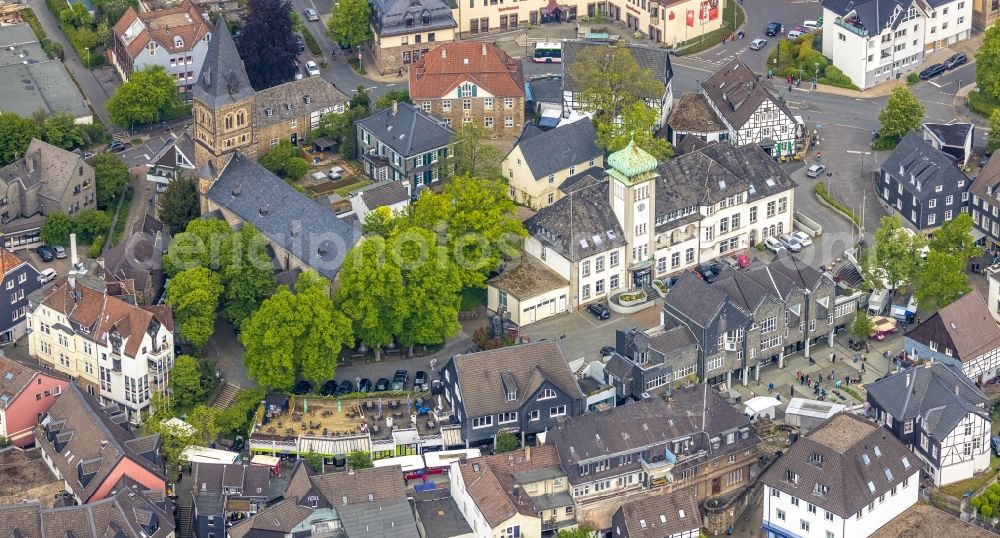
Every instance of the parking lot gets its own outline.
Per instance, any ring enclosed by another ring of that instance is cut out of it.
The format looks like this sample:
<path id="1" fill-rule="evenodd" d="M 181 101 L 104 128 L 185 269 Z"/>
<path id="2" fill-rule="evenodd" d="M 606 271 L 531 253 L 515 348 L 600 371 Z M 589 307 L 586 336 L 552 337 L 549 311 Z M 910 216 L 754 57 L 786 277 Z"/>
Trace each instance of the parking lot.
<path id="1" fill-rule="evenodd" d="M 15 255 L 24 260 L 32 264 L 37 270 L 41 271 L 47 268 L 54 268 L 59 276 L 65 276 L 68 272 L 70 268 L 70 263 L 69 248 L 66 247 L 67 257 L 62 259 L 56 259 L 50 262 L 43 262 L 35 250 L 35 246 L 14 251 Z"/>
<path id="2" fill-rule="evenodd" d="M 595 360 L 600 358 L 600 348 L 615 344 L 615 330 L 637 328 L 648 329 L 660 325 L 660 313 L 662 309 L 662 300 L 657 299 L 654 305 L 636 314 L 624 315 L 612 311 L 608 320 L 598 320 L 591 314 L 585 311 L 560 314 L 521 328 L 521 334 L 533 341 L 544 339 L 556 341 L 568 361 L 584 358 Z"/>

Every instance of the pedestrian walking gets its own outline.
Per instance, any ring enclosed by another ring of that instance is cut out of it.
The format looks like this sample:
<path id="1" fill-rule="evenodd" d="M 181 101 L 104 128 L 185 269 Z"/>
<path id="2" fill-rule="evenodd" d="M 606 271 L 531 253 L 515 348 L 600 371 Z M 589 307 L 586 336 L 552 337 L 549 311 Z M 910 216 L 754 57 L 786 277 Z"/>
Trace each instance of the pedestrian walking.
<path id="1" fill-rule="evenodd" d="M 794 385 L 790 385 L 790 398 L 793 397 L 794 397 Z"/>

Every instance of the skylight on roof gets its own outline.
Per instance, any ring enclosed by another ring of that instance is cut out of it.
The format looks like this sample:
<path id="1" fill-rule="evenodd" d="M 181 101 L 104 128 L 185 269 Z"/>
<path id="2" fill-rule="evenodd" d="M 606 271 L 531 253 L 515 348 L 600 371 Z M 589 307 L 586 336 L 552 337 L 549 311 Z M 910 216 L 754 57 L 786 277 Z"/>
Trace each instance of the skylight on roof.
<path id="1" fill-rule="evenodd" d="M 588 248 L 588 244 L 586 240 L 585 239 L 581 239 L 580 242 L 580 246 L 583 250 L 584 249 Z"/>
<path id="2" fill-rule="evenodd" d="M 607 232 L 606 230 L 606 234 L 608 238 L 608 239 L 613 241 L 616 237 L 616 235 L 613 230 L 608 230 Z"/>
<path id="3" fill-rule="evenodd" d="M 749 188 L 749 194 L 753 195 L 754 194 L 756 193 L 756 190 L 754 185 L 752 183 Z"/>
<path id="4" fill-rule="evenodd" d="M 903 463 L 905 469 L 909 469 L 911 465 L 907 457 L 903 457 L 902 459 L 902 463 Z"/>
<path id="5" fill-rule="evenodd" d="M 874 448 L 874 452 L 876 456 L 877 457 L 881 457 L 882 454 L 881 453 L 880 448 L 876 445 Z"/>
<path id="6" fill-rule="evenodd" d="M 14 378 L 14 374 L 11 372 L 9 372 L 5 374 L 4 379 L 6 381 L 10 381 Z"/>
<path id="7" fill-rule="evenodd" d="M 776 183 L 775 182 L 773 178 L 767 178 L 766 181 L 766 185 L 767 183 L 768 187 L 774 187 Z"/>
<path id="8" fill-rule="evenodd" d="M 892 473 L 890 469 L 887 468 L 883 470 L 887 480 L 892 481 L 893 477 Z"/>
<path id="9" fill-rule="evenodd" d="M 599 246 L 603 242 L 600 236 L 601 235 L 596 234 L 592 236 L 592 237 L 594 244 Z"/>
<path id="10" fill-rule="evenodd" d="M 865 465 L 869 465 L 870 463 L 870 459 L 868 455 L 866 454 L 862 454 L 862 459 Z"/>
<path id="11" fill-rule="evenodd" d="M 726 188 L 726 184 L 724 180 L 719 180 L 718 184 L 720 189 L 720 190 L 724 190 Z"/>
<path id="12" fill-rule="evenodd" d="M 648 527 L 647 526 L 645 519 L 640 519 L 639 524 L 640 522 L 640 527 L 644 529 Z"/>
<path id="13" fill-rule="evenodd" d="M 869 489 L 871 493 L 874 493 L 876 491 L 874 483 L 872 481 L 868 481 L 867 484 Z"/>
<path id="14" fill-rule="evenodd" d="M 683 509 L 679 509 L 681 510 L 678 510 L 679 517 L 682 518 L 686 517 L 685 512 Z"/>
<path id="15" fill-rule="evenodd" d="M 661 514 L 660 517 L 659 515 L 661 523 L 666 523 L 666 519 L 665 515 Z"/>

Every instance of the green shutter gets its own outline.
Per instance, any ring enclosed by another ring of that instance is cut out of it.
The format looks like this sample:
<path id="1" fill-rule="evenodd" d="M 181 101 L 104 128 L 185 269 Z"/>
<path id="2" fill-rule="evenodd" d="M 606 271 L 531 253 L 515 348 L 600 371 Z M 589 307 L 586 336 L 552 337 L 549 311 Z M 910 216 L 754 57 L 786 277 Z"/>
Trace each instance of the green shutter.
<path id="1" fill-rule="evenodd" d="M 472 86 L 472 97 L 476 97 L 477 95 L 477 86 L 473 85 Z"/>

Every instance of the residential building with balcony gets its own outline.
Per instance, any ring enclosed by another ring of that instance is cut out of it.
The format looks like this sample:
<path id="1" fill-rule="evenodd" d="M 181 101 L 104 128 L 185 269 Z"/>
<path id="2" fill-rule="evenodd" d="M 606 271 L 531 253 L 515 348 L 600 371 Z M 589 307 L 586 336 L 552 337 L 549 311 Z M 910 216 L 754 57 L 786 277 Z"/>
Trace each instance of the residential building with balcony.
<path id="1" fill-rule="evenodd" d="M 127 9 L 110 31 L 108 52 L 109 58 L 123 80 L 128 81 L 134 72 L 152 66 L 162 67 L 175 81 L 179 93 L 186 99 L 190 99 L 191 91 L 205 59 L 214 28 L 206 15 L 190 0 L 184 0 L 174 7 L 139 13 L 135 8 Z"/>
<path id="2" fill-rule="evenodd" d="M 152 156 L 147 158 L 145 169 L 146 179 L 156 184 L 157 192 L 162 192 L 172 180 L 181 177 L 193 178 L 195 170 L 195 147 L 190 131 L 186 130 L 179 135 L 166 136 L 163 144 Z"/>
<path id="3" fill-rule="evenodd" d="M 1000 374 L 1000 329 L 991 314 L 984 299 L 978 290 L 974 289 L 949 305 L 940 309 L 907 333 L 904 338 L 904 349 L 915 359 L 933 360 L 959 368 L 969 379 L 978 384 L 988 384 Z"/>
<path id="4" fill-rule="evenodd" d="M 365 174 L 376 181 L 407 181 L 410 193 L 417 193 L 419 187 L 431 185 L 450 175 L 453 166 L 449 159 L 454 156 L 453 139 L 456 133 L 451 128 L 414 105 L 404 102 L 376 112 L 370 116 L 357 122 L 358 156 L 364 165 Z"/>
<path id="5" fill-rule="evenodd" d="M 44 415 L 66 388 L 69 380 L 63 376 L 55 375 L 47 371 L 43 372 L 4 357 L 0 357 L 0 413 L 0 435 L 14 445 L 22 448 L 34 443 L 34 429 L 37 425 L 39 416 Z"/>
<path id="6" fill-rule="evenodd" d="M 935 51 L 969 38 L 973 22 L 973 0 L 908 0 L 901 2 L 886 0 L 824 0 L 822 4 L 824 25 L 823 55 L 863 90 L 879 83 L 904 77 L 911 72 L 919 69 L 926 56 Z"/>
<path id="7" fill-rule="evenodd" d="M 929 233 L 956 217 L 959 213 L 968 211 L 969 189 L 971 181 L 954 163 L 955 158 L 936 149 L 916 132 L 909 132 L 900 142 L 895 149 L 881 166 L 877 186 L 880 204 L 891 214 L 898 214 L 911 229 L 921 233 Z"/>
<path id="8" fill-rule="evenodd" d="M 688 327 L 682 325 L 664 329 L 658 328 L 645 332 L 637 328 L 616 331 L 615 351 L 604 366 L 605 380 L 616 388 L 616 398 L 620 401 L 637 400 L 677 388 L 687 380 L 696 380 L 699 362 L 698 341 Z"/>
<path id="9" fill-rule="evenodd" d="M 166 389 L 174 359 L 172 310 L 164 305 L 137 306 L 109 294 L 104 280 L 85 275 L 72 275 L 58 279 L 53 285 L 35 292 L 29 298 L 29 353 L 43 364 L 75 379 L 81 390 L 99 398 L 104 404 L 121 403 L 130 420 L 137 421 L 150 404 L 151 393 Z"/>
<path id="10" fill-rule="evenodd" d="M 452 496 L 476 537 L 504 538 L 554 535 L 560 529 L 577 525 L 573 500 L 569 494 L 566 476 L 560 466 L 559 454 L 555 446 L 549 445 L 534 447 L 529 445 L 512 452 L 456 461 L 451 464 L 451 482 Z"/>
<path id="11" fill-rule="evenodd" d="M 756 449 L 759 439 L 748 419 L 704 383 L 675 391 L 669 398 L 654 397 L 616 407 L 608 411 L 563 419 L 547 435 L 546 444 L 553 444 L 558 448 L 562 469 L 566 472 L 578 520 L 592 522 L 598 530 L 606 531 L 611 528 L 613 514 L 625 503 L 659 494 L 670 494 L 686 489 L 698 502 L 740 491 L 750 484 L 750 468 L 756 461 Z"/>
<path id="12" fill-rule="evenodd" d="M 400 71 L 419 61 L 432 48 L 443 42 L 454 41 L 457 24 L 453 15 L 451 2 L 444 0 L 376 0 L 372 6 L 372 38 L 370 45 L 375 63 L 380 73 L 385 74 Z"/>
<path id="13" fill-rule="evenodd" d="M 592 122 L 585 118 L 570 123 L 565 123 L 551 130 L 543 131 L 529 123 L 514 146 L 501 163 L 501 168 L 509 186 L 509 195 L 514 201 L 539 209 L 553 204 L 575 188 L 585 174 L 597 178 L 603 177 L 604 151 L 596 145 L 596 132 Z"/>
<path id="14" fill-rule="evenodd" d="M 701 532 L 702 520 L 694 488 L 689 488 L 672 492 L 668 494 L 654 495 L 624 504 L 615 513 L 612 519 L 612 538 L 698 538 Z"/>
<path id="15" fill-rule="evenodd" d="M 977 386 L 956 367 L 948 364 L 931 361 L 924 366 L 898 372 L 866 386 L 870 406 L 869 414 L 882 424 L 918 458 L 914 460 L 938 487 L 976 476 L 990 467 L 990 451 L 991 423 L 988 405 L 990 401 Z"/>
<path id="16" fill-rule="evenodd" d="M 888 431 L 877 424 L 855 415 L 842 412 L 799 439 L 763 474 L 763 527 L 769 538 L 792 536 L 840 538 L 867 538 L 916 503 L 920 487 L 919 466 L 910 452 Z"/>
<path id="17" fill-rule="evenodd" d="M 461 426 L 462 438 L 469 444 L 491 443 L 502 430 L 520 435 L 523 447 L 528 438 L 553 429 L 560 417 L 582 415 L 586 409 L 586 399 L 556 342 L 545 341 L 453 356 L 440 370 L 445 399 L 452 408 L 454 417 Z"/>

